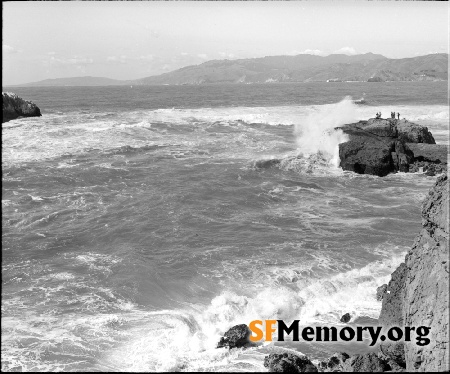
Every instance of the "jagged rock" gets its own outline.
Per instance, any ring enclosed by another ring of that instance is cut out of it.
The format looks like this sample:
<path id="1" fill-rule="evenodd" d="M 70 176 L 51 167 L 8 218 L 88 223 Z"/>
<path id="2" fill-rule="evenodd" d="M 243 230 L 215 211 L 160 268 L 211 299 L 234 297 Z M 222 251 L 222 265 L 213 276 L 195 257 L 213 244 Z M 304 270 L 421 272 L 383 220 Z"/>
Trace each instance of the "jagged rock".
<path id="1" fill-rule="evenodd" d="M 343 366 L 346 360 L 350 358 L 350 357 L 347 353 L 343 352 L 336 352 L 327 360 L 320 362 L 318 368 L 320 372 L 336 372 L 341 371 L 343 370 Z"/>
<path id="2" fill-rule="evenodd" d="M 436 144 L 435 140 L 428 128 L 405 120 L 400 120 L 396 122 L 396 126 L 398 133 L 398 139 L 406 143 L 421 143 Z"/>
<path id="3" fill-rule="evenodd" d="M 443 163 L 447 164 L 447 159 L 448 147 L 445 145 L 430 144 L 418 143 L 406 143 L 406 145 L 413 153 L 415 161 L 425 161 L 431 163 Z"/>
<path id="4" fill-rule="evenodd" d="M 396 326 L 403 326 L 403 318 L 402 309 L 404 294 L 404 283 L 407 269 L 405 263 L 402 263 L 392 274 L 383 298 L 382 307 L 379 319 L 380 324 L 387 327 Z"/>
<path id="5" fill-rule="evenodd" d="M 6 122 L 10 120 L 15 119 L 19 117 L 28 117 L 41 116 L 40 110 L 35 104 L 30 101 L 24 100 L 13 93 L 6 92 L 2 92 L 3 112 L 2 123 Z"/>
<path id="6" fill-rule="evenodd" d="M 384 343 L 380 344 L 380 350 L 379 357 L 387 361 L 389 365 L 394 370 L 400 370 L 406 368 L 405 356 L 404 343 L 400 342 L 395 343 L 393 342 L 391 343 Z"/>
<path id="7" fill-rule="evenodd" d="M 449 258 L 448 246 L 449 232 L 448 224 L 449 216 L 449 191 L 447 174 L 442 174 L 437 180 L 434 186 L 430 191 L 422 206 L 422 224 L 423 228 L 405 258 L 405 262 L 392 274 L 392 278 L 388 285 L 389 295 L 384 295 L 382 308 L 379 321 L 384 326 L 409 326 L 417 328 L 421 326 L 430 327 L 431 331 L 425 338 L 430 339 L 429 344 L 421 346 L 417 344 L 417 336 L 413 334 L 411 342 L 404 342 L 404 348 L 406 371 L 450 371 L 449 358 Z M 380 348 L 386 355 L 401 361 L 401 348 L 382 344 Z"/>
<path id="8" fill-rule="evenodd" d="M 422 172 L 424 172 L 428 175 L 433 175 L 440 174 L 446 171 L 447 169 L 447 163 L 443 163 L 439 164 L 426 161 L 415 161 L 414 164 L 410 164 L 409 172 L 419 172 L 421 167 L 422 168 Z"/>
<path id="9" fill-rule="evenodd" d="M 387 284 L 383 284 L 383 285 L 377 288 L 376 293 L 376 297 L 377 301 L 382 301 L 384 296 L 387 292 L 388 287 Z"/>
<path id="10" fill-rule="evenodd" d="M 217 348 L 227 347 L 231 349 L 232 348 L 237 348 L 244 347 L 252 345 L 249 339 L 251 332 L 247 325 L 242 324 L 231 327 L 220 340 L 217 346 Z"/>
<path id="11" fill-rule="evenodd" d="M 412 151 L 402 142 L 397 140 L 395 143 L 395 152 L 391 153 L 395 169 L 401 172 L 409 172 L 409 165 L 414 162 L 414 155 Z"/>
<path id="12" fill-rule="evenodd" d="M 345 313 L 341 318 L 340 321 L 346 323 L 350 321 L 351 319 L 351 315 L 349 313 Z"/>
<path id="13" fill-rule="evenodd" d="M 295 354 L 286 352 L 284 353 L 272 353 L 264 358 L 264 367 L 268 368 L 270 372 L 289 372 L 293 373 L 310 372 L 318 372 L 317 368 L 306 356 L 302 356 Z"/>
<path id="14" fill-rule="evenodd" d="M 425 173 L 428 176 L 435 176 L 436 174 L 436 170 L 434 165 L 432 164 L 430 165 L 429 165 Z"/>
<path id="15" fill-rule="evenodd" d="M 361 355 L 351 356 L 351 358 L 346 360 L 343 366 L 343 371 L 348 372 L 382 372 L 390 369 L 390 368 L 385 361 L 379 358 L 374 352 Z"/>
<path id="16" fill-rule="evenodd" d="M 405 286 L 404 321 L 407 326 L 431 326 L 430 337 L 430 345 L 418 346 L 415 341 L 405 343 L 405 357 L 407 365 L 406 370 L 415 369 L 419 371 L 446 371 L 450 370 L 449 357 L 449 257 L 448 247 L 449 231 L 449 193 L 448 178 L 446 174 L 438 178 L 435 185 L 430 191 L 422 206 L 422 230 L 406 257 L 406 262 L 408 270 Z"/>

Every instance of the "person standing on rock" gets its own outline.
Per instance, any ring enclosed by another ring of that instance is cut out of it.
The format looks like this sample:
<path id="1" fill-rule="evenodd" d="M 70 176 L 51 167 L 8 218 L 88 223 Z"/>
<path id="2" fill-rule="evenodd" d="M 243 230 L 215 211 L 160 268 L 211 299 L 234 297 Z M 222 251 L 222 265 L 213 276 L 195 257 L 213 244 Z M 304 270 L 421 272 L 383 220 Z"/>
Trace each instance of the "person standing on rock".
<path id="1" fill-rule="evenodd" d="M 398 121 L 400 118 L 400 113 L 397 113 Z"/>

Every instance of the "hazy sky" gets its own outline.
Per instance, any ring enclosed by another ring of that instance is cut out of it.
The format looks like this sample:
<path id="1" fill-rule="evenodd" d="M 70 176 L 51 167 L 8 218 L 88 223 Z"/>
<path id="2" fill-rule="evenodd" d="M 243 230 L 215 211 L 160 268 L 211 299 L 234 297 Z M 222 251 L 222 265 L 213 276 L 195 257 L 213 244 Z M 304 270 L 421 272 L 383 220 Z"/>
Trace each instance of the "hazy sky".
<path id="1" fill-rule="evenodd" d="M 134 79 L 164 73 L 187 65 L 196 64 L 213 59 L 231 59 L 305 53 L 326 55 L 332 53 L 379 53 L 391 58 L 411 57 L 439 52 L 448 53 L 449 31 L 449 2 L 382 1 L 364 2 L 292 1 L 286 2 L 138 2 L 114 1 L 88 2 L 75 1 L 71 2 L 3 2 L 3 84 L 17 84 L 52 78 L 92 75 L 120 79 Z"/>

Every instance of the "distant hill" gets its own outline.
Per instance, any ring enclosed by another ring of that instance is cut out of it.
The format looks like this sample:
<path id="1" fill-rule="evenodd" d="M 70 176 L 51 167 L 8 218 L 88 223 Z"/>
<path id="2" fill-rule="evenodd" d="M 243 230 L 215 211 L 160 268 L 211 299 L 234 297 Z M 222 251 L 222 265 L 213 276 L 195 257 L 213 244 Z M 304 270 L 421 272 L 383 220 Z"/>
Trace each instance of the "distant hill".
<path id="1" fill-rule="evenodd" d="M 281 82 L 372 81 L 376 82 L 391 81 L 448 81 L 448 54 L 433 54 L 411 58 L 397 59 L 390 59 L 378 54 L 367 53 L 359 55 L 350 56 L 341 54 L 330 55 L 325 57 L 305 54 L 294 56 L 272 56 L 260 58 L 229 60 L 213 60 L 197 65 L 192 65 L 167 73 L 135 80 L 126 81 L 94 77 L 87 77 L 52 79 L 26 84 L 19 86 L 95 86 L 118 85 L 192 85 L 222 83 L 264 83 Z"/>
<path id="2" fill-rule="evenodd" d="M 128 81 L 117 80 L 108 78 L 100 77 L 96 77 L 87 76 L 83 77 L 60 78 L 52 79 L 48 79 L 36 82 L 28 83 L 15 86 L 17 87 L 28 86 L 26 87 L 39 86 L 41 87 L 46 86 L 101 86 L 120 85 L 124 85 L 128 84 Z"/>

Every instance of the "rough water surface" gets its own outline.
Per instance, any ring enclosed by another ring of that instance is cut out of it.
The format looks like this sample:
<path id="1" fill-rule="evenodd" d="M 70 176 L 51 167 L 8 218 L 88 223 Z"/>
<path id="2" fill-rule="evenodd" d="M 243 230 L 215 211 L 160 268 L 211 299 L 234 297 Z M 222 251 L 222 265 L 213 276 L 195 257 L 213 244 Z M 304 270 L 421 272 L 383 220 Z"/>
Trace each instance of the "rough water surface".
<path id="1" fill-rule="evenodd" d="M 328 131 L 335 126 L 395 110 L 408 120 L 428 126 L 439 144 L 448 144 L 448 107 L 446 103 L 446 82 L 398 83 L 382 84 L 361 83 L 180 87 L 16 88 L 15 93 L 38 104 L 44 116 L 14 120 L 2 125 L 2 257 L 2 370 L 129 371 L 159 371 L 170 370 L 265 371 L 262 358 L 274 348 L 272 344 L 244 350 L 214 349 L 221 335 L 231 326 L 257 319 L 300 319 L 302 324 L 340 325 L 340 317 L 348 311 L 353 318 L 377 318 L 382 304 L 376 300 L 376 287 L 386 282 L 411 246 L 420 226 L 420 204 L 436 178 L 423 175 L 399 173 L 382 178 L 345 172 L 336 167 L 336 148 L 343 135 Z M 285 342 L 285 346 L 324 358 L 339 348 L 339 344 Z M 344 349 L 349 353 L 367 350 L 365 343 Z M 354 105 L 347 95 L 357 99 L 364 97 L 367 105 Z"/>

